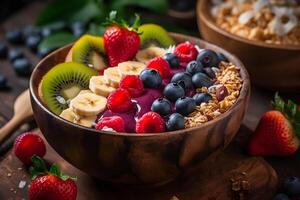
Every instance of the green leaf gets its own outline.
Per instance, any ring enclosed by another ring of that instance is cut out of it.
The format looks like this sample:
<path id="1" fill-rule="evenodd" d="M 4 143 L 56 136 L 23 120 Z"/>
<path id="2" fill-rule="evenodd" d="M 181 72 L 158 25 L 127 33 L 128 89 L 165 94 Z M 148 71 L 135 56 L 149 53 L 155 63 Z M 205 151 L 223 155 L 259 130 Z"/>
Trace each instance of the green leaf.
<path id="1" fill-rule="evenodd" d="M 100 8 L 97 4 L 96 2 L 92 1 L 88 3 L 77 12 L 70 16 L 69 21 L 70 22 L 82 21 L 83 22 L 88 22 L 93 19 L 98 18 L 103 20 L 104 18 L 104 14 Z"/>
<path id="2" fill-rule="evenodd" d="M 58 177 L 61 177 L 61 171 L 58 165 L 54 164 L 53 164 L 50 169 L 49 172 L 49 173 Z"/>
<path id="3" fill-rule="evenodd" d="M 31 159 L 34 170 L 40 172 L 46 172 L 47 170 L 46 164 L 45 163 L 43 159 L 38 156 L 33 155 Z"/>
<path id="4" fill-rule="evenodd" d="M 96 23 L 91 23 L 88 29 L 87 33 L 95 36 L 102 36 L 104 33 L 106 29 L 105 26 L 94 24 Z"/>
<path id="5" fill-rule="evenodd" d="M 294 118 L 295 115 L 297 111 L 297 106 L 293 101 L 289 100 L 288 101 L 288 102 L 286 106 L 286 112 L 289 117 Z"/>
<path id="6" fill-rule="evenodd" d="M 75 41 L 76 39 L 76 37 L 70 33 L 66 32 L 58 32 L 60 33 L 56 33 L 42 40 L 43 41 L 39 44 L 38 49 L 56 49 L 66 45 Z"/>
<path id="7" fill-rule="evenodd" d="M 166 0 L 128 0 L 114 0 L 112 3 L 112 8 L 116 10 L 120 10 L 127 6 L 131 6 L 134 5 L 154 11 L 158 13 L 166 13 L 166 12 L 168 8 L 168 1 Z"/>

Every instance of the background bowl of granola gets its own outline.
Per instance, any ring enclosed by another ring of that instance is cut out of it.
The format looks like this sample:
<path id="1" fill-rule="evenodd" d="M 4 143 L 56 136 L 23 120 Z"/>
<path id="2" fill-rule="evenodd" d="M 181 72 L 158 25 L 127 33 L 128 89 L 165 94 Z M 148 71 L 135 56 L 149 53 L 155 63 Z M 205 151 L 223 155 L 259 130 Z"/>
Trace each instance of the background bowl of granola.
<path id="1" fill-rule="evenodd" d="M 273 0 L 241 1 L 238 7 L 236 7 L 237 0 L 225 0 L 227 3 L 222 0 L 198 0 L 197 7 L 197 13 L 198 27 L 204 39 L 217 45 L 220 46 L 236 55 L 245 65 L 250 74 L 251 80 L 254 84 L 267 89 L 285 91 L 294 91 L 300 88 L 300 25 L 298 13 L 300 9 L 296 2 L 290 1 L 293 5 L 282 5 L 288 1 Z"/>

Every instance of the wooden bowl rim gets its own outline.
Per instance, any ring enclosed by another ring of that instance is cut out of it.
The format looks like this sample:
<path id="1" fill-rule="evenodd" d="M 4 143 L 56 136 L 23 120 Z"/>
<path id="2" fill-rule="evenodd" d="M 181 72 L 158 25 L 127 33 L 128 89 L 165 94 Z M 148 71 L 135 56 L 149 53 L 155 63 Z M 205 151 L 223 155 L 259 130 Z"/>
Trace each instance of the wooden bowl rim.
<path id="1" fill-rule="evenodd" d="M 198 24 L 198 26 L 201 30 L 199 19 L 204 23 L 210 28 L 216 32 L 220 34 L 243 43 L 250 45 L 266 48 L 269 48 L 283 50 L 300 50 L 300 45 L 284 45 L 270 44 L 260 41 L 256 41 L 245 38 L 231 33 L 217 26 L 213 19 L 213 18 L 210 13 L 210 9 L 211 5 L 208 5 L 210 0 L 198 0 L 197 3 L 196 8 L 196 12 Z"/>
<path id="2" fill-rule="evenodd" d="M 57 120 L 61 121 L 77 128 L 83 129 L 97 134 L 102 133 L 100 134 L 105 134 L 113 136 L 143 137 L 147 137 L 148 138 L 152 137 L 154 138 L 159 136 L 161 137 L 166 136 L 166 137 L 175 135 L 179 135 L 198 130 L 201 130 L 202 128 L 218 122 L 219 121 L 230 115 L 237 106 L 237 105 L 243 101 L 247 101 L 247 95 L 250 91 L 250 80 L 249 75 L 246 69 L 240 60 L 230 53 L 222 48 L 207 42 L 198 38 L 181 34 L 175 33 L 170 33 L 171 36 L 175 38 L 184 38 L 190 40 L 195 40 L 208 45 L 222 51 L 222 53 L 230 59 L 236 66 L 240 67 L 240 74 L 242 78 L 243 82 L 242 87 L 240 91 L 239 97 L 237 98 L 235 103 L 230 107 L 230 109 L 213 119 L 209 121 L 195 127 L 174 131 L 158 133 L 145 133 L 141 134 L 131 133 L 120 133 L 105 131 L 100 131 L 92 128 L 86 127 L 70 122 L 51 112 L 41 100 L 39 95 L 34 92 L 37 91 L 39 86 L 35 86 L 33 79 L 36 75 L 39 67 L 43 66 L 44 61 L 53 57 L 56 53 L 65 49 L 71 49 L 73 44 L 67 45 L 51 53 L 39 62 L 33 71 L 30 79 L 29 88 L 31 97 L 34 102 L 45 112 L 50 115 Z"/>

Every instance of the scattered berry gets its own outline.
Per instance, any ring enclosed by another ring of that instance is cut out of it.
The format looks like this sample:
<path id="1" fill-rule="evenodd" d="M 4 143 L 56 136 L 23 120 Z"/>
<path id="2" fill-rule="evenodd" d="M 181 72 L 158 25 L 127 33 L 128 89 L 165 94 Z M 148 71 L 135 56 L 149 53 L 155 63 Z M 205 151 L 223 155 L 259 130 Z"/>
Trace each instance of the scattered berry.
<path id="1" fill-rule="evenodd" d="M 148 68 L 156 69 L 160 74 L 163 80 L 164 79 L 169 78 L 171 75 L 171 70 L 168 62 L 164 59 L 160 57 L 157 57 L 153 59 L 148 62 L 147 67 Z"/>
<path id="2" fill-rule="evenodd" d="M 154 69 L 149 69 L 145 68 L 140 74 L 140 79 L 141 79 L 143 83 L 146 88 L 158 88 L 160 87 L 162 83 L 162 79 L 158 71 Z"/>
<path id="3" fill-rule="evenodd" d="M 2 43 L 0 43 L 0 58 L 6 58 L 8 53 L 8 48 L 6 44 Z"/>
<path id="4" fill-rule="evenodd" d="M 79 37 L 83 35 L 86 31 L 86 24 L 83 22 L 77 21 L 79 22 L 76 22 L 71 25 L 71 29 L 74 36 Z"/>
<path id="5" fill-rule="evenodd" d="M 31 64 L 27 58 L 19 58 L 21 59 L 16 59 L 13 63 L 13 65 L 12 63 L 13 68 L 17 74 L 17 75 L 22 76 L 29 76 L 31 73 Z"/>
<path id="6" fill-rule="evenodd" d="M 125 132 L 125 124 L 124 119 L 118 116 L 113 116 L 111 117 L 105 117 L 101 118 L 95 126 L 96 129 L 98 130 L 102 130 L 106 128 L 110 128 L 117 132 Z"/>
<path id="7" fill-rule="evenodd" d="M 188 63 L 186 70 L 189 74 L 193 75 L 200 72 L 203 72 L 203 67 L 201 63 L 196 61 L 192 61 Z"/>
<path id="8" fill-rule="evenodd" d="M 286 177 L 283 181 L 282 186 L 283 190 L 287 195 L 291 196 L 295 196 L 300 194 L 300 179 L 298 177 L 290 176 L 291 177 Z"/>
<path id="9" fill-rule="evenodd" d="M 205 70 L 203 70 L 206 75 L 212 79 L 215 79 L 216 78 L 216 74 L 215 73 L 212 69 L 213 68 L 207 67 L 205 68 L 203 69 Z"/>
<path id="10" fill-rule="evenodd" d="M 32 35 L 27 37 L 25 42 L 27 47 L 32 51 L 34 52 L 36 51 L 38 46 L 42 39 L 43 38 L 39 35 Z"/>
<path id="11" fill-rule="evenodd" d="M 189 97 L 182 97 L 180 98 L 176 101 L 175 106 L 176 112 L 177 112 L 185 116 L 187 116 L 194 111 L 196 107 L 196 103 L 194 99 Z"/>
<path id="12" fill-rule="evenodd" d="M 219 61 L 229 62 L 228 58 L 223 54 L 221 53 L 217 53 L 217 54 Z"/>
<path id="13" fill-rule="evenodd" d="M 192 76 L 192 82 L 195 88 L 207 87 L 208 88 L 213 85 L 213 83 L 209 77 L 203 73 L 199 72 L 201 73 L 198 73 Z"/>
<path id="14" fill-rule="evenodd" d="M 168 131 L 173 131 L 183 129 L 185 128 L 185 119 L 181 114 L 177 113 L 175 113 L 171 114 L 168 118 L 166 123 L 166 127 Z"/>
<path id="15" fill-rule="evenodd" d="M 16 60 L 16 59 L 23 58 L 24 56 L 24 54 L 22 50 L 18 48 L 14 48 L 16 49 L 11 49 L 8 54 L 8 59 L 12 62 Z"/>
<path id="16" fill-rule="evenodd" d="M 178 56 L 180 63 L 189 63 L 191 61 L 195 60 L 197 58 L 198 52 L 196 48 L 195 48 L 193 44 L 186 42 L 184 43 L 180 43 L 182 44 L 177 45 L 174 51 L 174 55 L 175 54 Z"/>
<path id="17" fill-rule="evenodd" d="M 166 98 L 172 102 L 175 102 L 178 98 L 183 97 L 184 97 L 185 93 L 184 89 L 179 84 L 175 83 L 169 83 L 164 89 L 163 93 Z"/>
<path id="18" fill-rule="evenodd" d="M 165 131 L 165 124 L 164 120 L 158 113 L 152 112 L 147 112 L 149 113 L 145 113 L 140 119 L 139 118 L 136 124 L 136 132 L 139 133 L 160 133 Z"/>
<path id="19" fill-rule="evenodd" d="M 180 65 L 179 58 L 177 57 L 178 56 L 172 53 L 168 53 L 166 54 L 165 54 L 163 58 L 168 62 L 171 68 L 178 68 Z"/>
<path id="20" fill-rule="evenodd" d="M 41 36 L 41 33 L 39 29 L 35 27 L 31 26 L 26 26 L 28 27 L 25 27 L 22 31 L 23 38 L 25 39 L 31 36 L 35 36 L 37 35 Z"/>
<path id="21" fill-rule="evenodd" d="M 164 98 L 158 98 L 160 99 L 156 99 L 152 104 L 151 109 L 153 112 L 159 113 L 162 117 L 163 116 L 169 115 L 172 111 L 172 107 L 171 102 Z"/>
<path id="22" fill-rule="evenodd" d="M 143 83 L 139 78 L 138 76 L 132 75 L 127 75 L 121 80 L 120 85 L 119 87 L 127 90 L 133 98 L 138 97 L 142 95 L 144 91 L 144 87 Z"/>
<path id="23" fill-rule="evenodd" d="M 126 112 L 132 109 L 133 107 L 133 103 L 132 103 L 130 94 L 126 89 L 120 88 L 118 89 L 117 89 L 111 93 L 110 94 L 107 99 L 107 108 L 112 111 L 115 112 L 122 112 L 120 113 Z"/>
<path id="24" fill-rule="evenodd" d="M 213 51 L 208 49 L 204 49 L 201 51 L 200 52 L 197 58 L 198 63 L 199 62 L 201 62 L 204 67 L 218 67 L 220 61 L 217 54 Z"/>
<path id="25" fill-rule="evenodd" d="M 211 99 L 212 101 L 212 96 L 208 93 L 198 93 L 194 95 L 193 98 L 198 106 L 199 105 L 202 103 L 208 103 Z"/>
<path id="26" fill-rule="evenodd" d="M 0 90 L 3 90 L 8 88 L 7 83 L 7 79 L 4 75 L 0 74 Z"/>
<path id="27" fill-rule="evenodd" d="M 38 135 L 33 133 L 27 132 L 17 137 L 14 143 L 14 152 L 17 158 L 18 157 L 24 164 L 29 165 L 31 164 L 31 158 L 34 154 L 35 155 L 42 157 L 45 155 L 46 151 L 46 147 L 42 138 Z"/>
<path id="28" fill-rule="evenodd" d="M 47 37 L 53 34 L 53 32 L 50 28 L 46 26 L 47 27 L 43 27 L 41 30 L 41 33 L 42 37 L 46 38 Z"/>
<path id="29" fill-rule="evenodd" d="M 192 78 L 189 73 L 185 72 L 179 72 L 181 73 L 177 73 L 172 77 L 171 82 L 173 83 L 177 83 L 182 86 L 184 87 L 182 88 L 189 89 L 193 88 L 192 79 Z"/>
<path id="30" fill-rule="evenodd" d="M 14 30 L 6 32 L 5 36 L 8 41 L 13 44 L 19 44 L 23 43 L 23 36 L 21 31 L 19 30 Z"/>
<path id="31" fill-rule="evenodd" d="M 272 200 L 290 200 L 288 196 L 287 195 L 283 193 L 278 193 L 280 194 L 276 194 Z"/>

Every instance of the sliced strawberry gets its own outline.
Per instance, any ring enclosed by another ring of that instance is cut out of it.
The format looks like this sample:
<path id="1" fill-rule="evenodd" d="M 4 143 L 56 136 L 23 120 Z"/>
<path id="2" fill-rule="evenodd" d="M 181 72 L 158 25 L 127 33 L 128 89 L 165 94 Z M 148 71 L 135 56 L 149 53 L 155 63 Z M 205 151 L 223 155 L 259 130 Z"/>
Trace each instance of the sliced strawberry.
<path id="1" fill-rule="evenodd" d="M 112 129 L 117 132 L 125 132 L 125 124 L 124 119 L 118 116 L 114 116 L 112 117 L 104 117 L 99 120 L 95 127 L 97 130 L 101 130 Z"/>
<path id="2" fill-rule="evenodd" d="M 126 75 L 121 81 L 119 87 L 127 90 L 133 98 L 141 96 L 144 92 L 144 87 L 143 83 L 139 78 L 138 76 L 132 75 Z"/>
<path id="3" fill-rule="evenodd" d="M 139 133 L 157 133 L 164 132 L 165 130 L 165 122 L 164 120 L 158 113 L 154 112 L 149 112 L 147 113 L 146 113 L 137 121 L 136 126 L 136 132 Z"/>
<path id="4" fill-rule="evenodd" d="M 148 68 L 156 69 L 160 74 L 163 79 L 165 79 L 170 78 L 171 74 L 171 71 L 169 63 L 164 59 L 160 57 L 155 57 L 157 58 L 154 58 L 148 62 L 147 67 Z"/>
<path id="5" fill-rule="evenodd" d="M 196 48 L 190 43 L 186 42 L 178 45 L 177 46 L 175 49 L 174 54 L 176 54 L 178 57 L 180 61 L 180 63 L 189 63 L 191 61 L 195 60 L 197 58 L 198 52 Z"/>
<path id="6" fill-rule="evenodd" d="M 129 111 L 130 110 L 133 108 L 133 103 L 132 103 L 130 94 L 127 90 L 122 88 L 119 88 L 117 89 L 111 93 L 110 94 L 107 99 L 107 105 L 108 109 L 114 112 L 120 112 L 120 113 Z"/>

